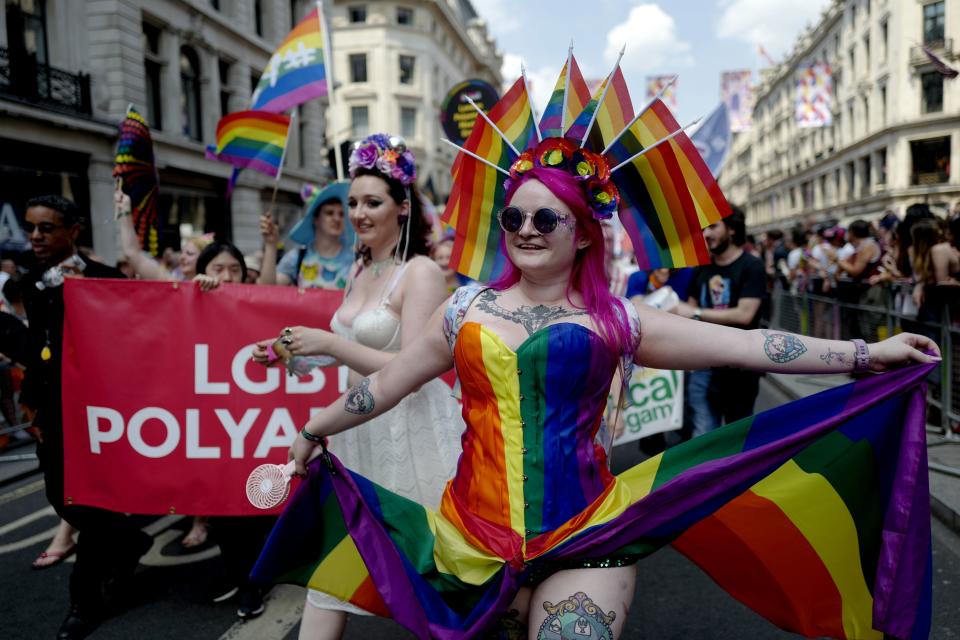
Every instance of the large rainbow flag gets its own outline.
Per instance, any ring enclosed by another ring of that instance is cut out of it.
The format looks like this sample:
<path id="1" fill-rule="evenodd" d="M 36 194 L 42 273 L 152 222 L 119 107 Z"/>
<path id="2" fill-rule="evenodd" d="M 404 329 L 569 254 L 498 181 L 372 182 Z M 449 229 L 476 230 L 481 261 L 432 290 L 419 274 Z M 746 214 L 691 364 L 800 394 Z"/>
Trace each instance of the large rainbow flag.
<path id="1" fill-rule="evenodd" d="M 121 179 L 123 192 L 130 196 L 132 209 L 132 220 L 141 246 L 146 249 L 153 255 L 157 255 L 159 250 L 159 228 L 160 222 L 157 211 L 159 180 L 155 164 L 152 138 L 146 120 L 130 104 L 125 118 L 120 125 L 113 172 L 113 177 Z"/>
<path id="2" fill-rule="evenodd" d="M 504 195 L 503 182 L 506 176 L 487 165 L 461 152 L 453 164 L 454 189 L 449 198 L 441 220 L 455 229 L 455 242 L 450 264 L 461 273 L 471 278 L 488 281 L 498 276 L 505 264 L 505 258 L 499 250 L 500 229 L 494 215 L 502 208 Z M 519 78 L 487 115 L 519 152 L 537 144 L 536 127 L 524 79 Z M 503 139 L 484 118 L 478 117 L 471 135 L 464 144 L 464 148 L 500 166 L 509 166 L 515 156 Z"/>
<path id="3" fill-rule="evenodd" d="M 435 512 L 385 490 L 344 468 L 334 456 L 317 458 L 279 522 L 252 575 L 258 580 L 291 582 L 319 589 L 374 613 L 389 616 L 421 638 L 466 638 L 479 636 L 505 612 L 528 571 L 569 559 L 645 556 L 669 544 L 688 556 L 733 596 L 776 625 L 807 636 L 882 640 L 884 633 L 902 640 L 928 637 L 930 628 L 932 571 L 929 494 L 925 436 L 925 377 L 934 365 L 921 365 L 866 378 L 740 421 L 675 447 L 617 476 L 621 490 L 629 492 L 629 506 L 615 514 L 594 511 L 579 533 L 531 558 L 529 550 L 540 538 L 529 539 L 525 561 L 504 561 L 469 544 L 470 530 L 483 522 L 461 522 L 456 528 Z"/>
<path id="4" fill-rule="evenodd" d="M 252 100 L 252 109 L 281 113 L 311 99 L 328 95 L 328 75 L 321 9 L 319 5 L 293 29 L 272 55 L 255 88 Z"/>
<path id="5" fill-rule="evenodd" d="M 218 123 L 216 134 L 217 144 L 208 146 L 206 153 L 208 158 L 228 163 L 237 168 L 251 168 L 274 177 L 281 171 L 290 121 L 289 116 L 261 111 L 243 111 L 224 116 Z"/>

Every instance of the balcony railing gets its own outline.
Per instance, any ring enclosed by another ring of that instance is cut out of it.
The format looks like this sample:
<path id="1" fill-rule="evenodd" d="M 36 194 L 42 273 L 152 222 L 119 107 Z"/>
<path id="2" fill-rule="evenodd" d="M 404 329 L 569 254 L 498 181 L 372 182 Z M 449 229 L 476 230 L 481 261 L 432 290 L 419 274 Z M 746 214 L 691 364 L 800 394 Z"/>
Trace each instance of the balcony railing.
<path id="1" fill-rule="evenodd" d="M 19 100 L 50 109 L 78 115 L 88 116 L 92 114 L 90 87 L 90 75 L 81 73 L 75 74 L 47 65 L 37 63 L 31 58 L 17 61 L 13 61 L 7 48 L 0 47 L 0 96 Z"/>

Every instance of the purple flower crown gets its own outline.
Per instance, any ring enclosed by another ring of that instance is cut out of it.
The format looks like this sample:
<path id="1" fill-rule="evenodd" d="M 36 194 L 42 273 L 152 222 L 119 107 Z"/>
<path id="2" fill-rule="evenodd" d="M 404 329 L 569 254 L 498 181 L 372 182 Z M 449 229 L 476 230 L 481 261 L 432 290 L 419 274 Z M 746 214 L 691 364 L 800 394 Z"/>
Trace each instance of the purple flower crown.
<path id="1" fill-rule="evenodd" d="M 390 178 L 397 180 L 404 186 L 409 186 L 416 181 L 415 155 L 406 147 L 405 142 L 401 137 L 384 134 L 372 134 L 363 140 L 354 143 L 348 165 L 350 177 L 354 178 L 359 169 L 375 170 Z"/>

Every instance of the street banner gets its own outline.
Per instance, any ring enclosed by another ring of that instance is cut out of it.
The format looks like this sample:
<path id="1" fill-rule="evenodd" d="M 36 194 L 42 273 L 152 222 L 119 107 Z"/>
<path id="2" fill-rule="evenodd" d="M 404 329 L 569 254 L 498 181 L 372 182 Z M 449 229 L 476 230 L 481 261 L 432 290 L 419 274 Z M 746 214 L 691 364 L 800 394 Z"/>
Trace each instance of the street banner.
<path id="1" fill-rule="evenodd" d="M 752 124 L 752 113 L 754 105 L 754 95 L 752 83 L 752 72 L 748 70 L 727 71 L 721 74 L 721 100 L 726 104 L 731 132 L 736 133 L 750 130 Z"/>
<path id="2" fill-rule="evenodd" d="M 281 368 L 266 369 L 250 360 L 253 342 L 278 335 L 285 324 L 326 328 L 343 295 L 339 291 L 228 284 L 208 293 L 189 283 L 69 279 L 64 286 L 65 315 L 63 357 L 63 421 L 65 456 L 65 495 L 68 502 L 130 513 L 224 515 L 263 514 L 247 502 L 244 485 L 251 470 L 264 463 L 286 464 L 288 448 L 311 413 L 333 402 L 346 387 L 346 368 L 316 369 L 303 379 L 290 376 Z"/>
<path id="3" fill-rule="evenodd" d="M 661 98 L 662 102 L 668 107 L 671 112 L 676 113 L 678 105 L 677 96 L 678 81 L 675 74 L 671 75 L 653 76 L 647 76 L 646 81 L 646 100 L 654 99 L 664 87 L 667 87 Z"/>
<path id="4" fill-rule="evenodd" d="M 795 120 L 798 127 L 805 128 L 825 127 L 832 125 L 832 72 L 829 64 L 822 62 L 815 62 L 798 70 L 796 85 Z"/>
<path id="5" fill-rule="evenodd" d="M 662 432 L 681 429 L 683 421 L 683 396 L 684 372 L 635 367 L 627 396 L 628 407 L 624 411 L 625 432 L 613 442 L 614 446 L 619 445 Z"/>
<path id="6" fill-rule="evenodd" d="M 476 79 L 468 79 L 454 86 L 446 95 L 440 109 L 440 121 L 447 138 L 456 144 L 462 146 L 469 137 L 473 129 L 475 122 L 479 115 L 474 107 L 468 103 L 467 98 L 472 99 L 480 109 L 486 113 L 499 101 L 499 95 L 495 88 L 484 80 Z"/>

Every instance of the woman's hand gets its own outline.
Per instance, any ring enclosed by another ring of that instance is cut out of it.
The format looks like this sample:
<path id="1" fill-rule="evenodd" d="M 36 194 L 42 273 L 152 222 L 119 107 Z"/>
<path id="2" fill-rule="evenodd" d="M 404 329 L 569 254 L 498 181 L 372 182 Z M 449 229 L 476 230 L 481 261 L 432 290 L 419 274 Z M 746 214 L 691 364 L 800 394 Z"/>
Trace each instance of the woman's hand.
<path id="1" fill-rule="evenodd" d="M 268 212 L 260 217 L 260 230 L 265 246 L 276 246 L 279 240 L 279 230 L 271 215 Z"/>
<path id="2" fill-rule="evenodd" d="M 212 291 L 220 286 L 220 282 L 217 278 L 203 274 L 199 274 L 194 277 L 193 281 L 198 284 L 201 291 Z"/>
<path id="3" fill-rule="evenodd" d="M 313 329 L 301 326 L 287 327 L 282 331 L 280 336 L 281 340 L 291 354 L 299 356 L 306 356 L 327 355 L 329 351 L 329 341 L 333 334 L 328 331 L 320 329 Z"/>
<path id="4" fill-rule="evenodd" d="M 280 358 L 270 358 L 269 348 L 276 339 L 269 339 L 256 342 L 252 352 L 252 360 L 261 365 L 269 367 L 284 364 Z"/>
<path id="5" fill-rule="evenodd" d="M 307 474 L 306 465 L 314 451 L 321 444 L 309 441 L 299 433 L 294 442 L 289 449 L 288 454 L 288 461 L 295 461 L 295 466 L 294 475 L 302 477 Z"/>
<path id="6" fill-rule="evenodd" d="M 916 363 L 927 363 L 940 361 L 940 351 L 938 345 L 927 337 L 915 334 L 902 333 L 881 342 L 869 345 L 870 369 L 874 371 L 884 371 L 891 368 Z M 924 352 L 930 352 L 934 355 L 929 355 Z"/>
<path id="7" fill-rule="evenodd" d="M 114 195 L 115 217 L 119 218 L 130 214 L 132 209 L 131 198 L 121 190 L 119 187 L 115 189 Z"/>

